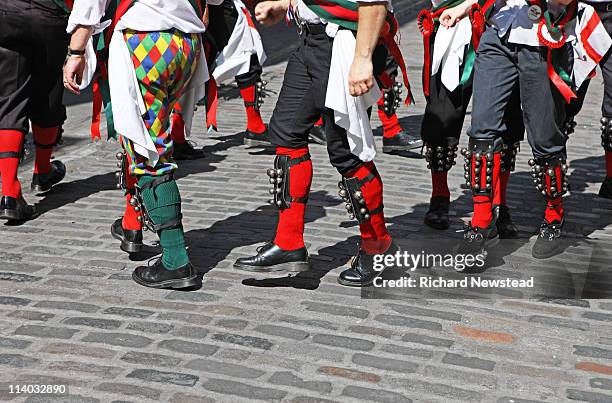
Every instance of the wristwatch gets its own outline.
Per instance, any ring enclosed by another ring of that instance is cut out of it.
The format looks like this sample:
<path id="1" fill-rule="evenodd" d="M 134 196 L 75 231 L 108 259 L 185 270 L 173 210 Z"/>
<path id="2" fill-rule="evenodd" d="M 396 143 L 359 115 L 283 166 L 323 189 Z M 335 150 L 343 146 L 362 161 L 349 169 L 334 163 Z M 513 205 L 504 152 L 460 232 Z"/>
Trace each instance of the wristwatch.
<path id="1" fill-rule="evenodd" d="M 76 50 L 69 47 L 68 50 L 67 54 L 69 57 L 72 56 L 81 56 L 85 55 L 86 52 L 85 49 L 81 50 Z"/>

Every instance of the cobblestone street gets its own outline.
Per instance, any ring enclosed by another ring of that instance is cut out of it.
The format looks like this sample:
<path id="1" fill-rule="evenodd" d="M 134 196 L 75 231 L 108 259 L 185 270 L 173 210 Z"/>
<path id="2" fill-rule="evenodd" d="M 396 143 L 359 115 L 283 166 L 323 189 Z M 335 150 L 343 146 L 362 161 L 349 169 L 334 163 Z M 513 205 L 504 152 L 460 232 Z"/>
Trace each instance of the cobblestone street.
<path id="1" fill-rule="evenodd" d="M 122 214 L 124 200 L 115 185 L 117 142 L 89 142 L 90 102 L 70 97 L 64 144 L 54 155 L 68 165 L 67 179 L 46 195 L 24 194 L 42 213 L 38 219 L 21 225 L 0 225 L 0 400 L 39 402 L 249 402 L 253 401 L 312 402 L 556 402 L 565 401 L 612 402 L 612 299 L 464 299 L 363 299 L 360 290 L 340 286 L 335 280 L 357 248 L 359 229 L 347 216 L 337 192 L 338 173 L 330 166 L 324 146 L 311 145 L 315 179 L 306 213 L 306 240 L 312 261 L 312 271 L 293 276 L 282 274 L 254 275 L 232 269 L 233 262 L 273 236 L 277 211 L 267 204 L 269 182 L 265 172 L 274 158 L 272 149 L 243 146 L 242 137 L 246 119 L 237 88 L 225 85 L 220 91 L 219 133 L 208 135 L 204 127 L 204 109 L 197 110 L 193 140 L 205 147 L 206 159 L 182 162 L 176 176 L 182 194 L 185 232 L 191 260 L 203 275 L 203 288 L 193 292 L 154 290 L 136 285 L 131 279 L 132 269 L 160 253 L 153 234 L 145 231 L 146 253 L 131 260 L 110 235 L 110 224 Z M 544 263 L 530 258 L 545 202 L 532 184 L 527 161 L 532 155 L 525 141 L 509 186 L 509 203 L 523 238 L 494 270 L 515 276 L 518 270 L 578 265 L 599 260 L 605 265 L 612 262 L 605 252 L 612 247 L 612 203 L 596 197 L 604 171 L 599 127 L 602 80 L 597 73 L 569 144 L 571 194 L 566 199 L 567 222 L 565 235 L 573 245 L 563 256 Z M 419 153 L 384 154 L 379 150 L 377 164 L 385 184 L 385 210 L 391 233 L 405 246 L 420 238 L 451 242 L 469 215 L 471 195 L 463 188 L 462 160 L 450 173 L 452 226 L 448 231 L 437 232 L 424 226 L 423 219 L 430 196 L 430 175 Z M 418 132 L 425 103 L 421 87 L 422 42 L 413 16 L 420 5 L 405 1 L 405 8 L 396 6 L 402 22 L 401 42 L 417 104 L 398 110 L 403 127 Z M 263 32 L 270 59 L 263 72 L 271 95 L 263 106 L 266 122 L 270 116 L 282 81 L 287 55 L 296 42 L 294 31 L 282 27 Z M 68 385 L 65 395 L 10 395 L 8 384 L 45 384 Z M 22 182 L 28 189 L 33 165 L 30 156 L 20 170 Z M 381 150 L 380 128 L 376 137 Z"/>

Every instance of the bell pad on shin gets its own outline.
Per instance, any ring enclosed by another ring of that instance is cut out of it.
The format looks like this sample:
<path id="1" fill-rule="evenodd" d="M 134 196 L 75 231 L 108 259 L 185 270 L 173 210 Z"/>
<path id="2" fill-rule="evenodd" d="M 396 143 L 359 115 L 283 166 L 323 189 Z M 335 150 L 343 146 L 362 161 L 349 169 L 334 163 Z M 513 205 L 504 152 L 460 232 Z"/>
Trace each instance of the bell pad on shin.
<path id="1" fill-rule="evenodd" d="M 495 159 L 495 154 L 501 154 L 504 145 L 502 138 L 490 139 L 475 139 L 471 138 L 467 149 L 463 148 L 462 153 L 464 157 L 464 177 L 466 181 L 466 186 L 470 187 L 474 195 L 492 196 L 493 192 L 493 178 Z M 482 181 L 483 176 L 485 180 L 484 185 Z"/>
<path id="2" fill-rule="evenodd" d="M 555 155 L 544 158 L 532 159 L 529 160 L 534 184 L 538 190 L 544 196 L 554 199 L 558 198 L 566 194 L 569 189 L 569 185 L 567 172 L 569 167 L 564 157 L 560 155 Z"/>
<path id="3" fill-rule="evenodd" d="M 303 156 L 291 159 L 288 155 L 277 155 L 274 162 L 274 168 L 268 169 L 267 174 L 269 178 L 269 182 L 274 186 L 269 191 L 273 198 L 269 200 L 269 203 L 281 209 L 289 208 L 292 202 L 303 203 L 307 203 L 309 197 L 292 197 L 290 194 L 290 170 L 292 166 L 297 165 L 303 162 L 310 160 L 310 154 L 307 153 Z"/>
<path id="4" fill-rule="evenodd" d="M 127 173 L 128 164 L 127 160 L 127 156 L 125 152 L 119 152 L 114 156 L 118 159 L 117 165 L 118 171 L 115 172 L 115 176 L 117 180 L 117 186 L 116 184 L 117 189 L 123 189 L 127 194 L 129 191 L 126 177 Z"/>
<path id="5" fill-rule="evenodd" d="M 425 158 L 427 162 L 427 168 L 431 170 L 434 173 L 448 172 L 456 163 L 455 158 L 457 157 L 458 143 L 458 139 L 454 138 L 448 138 L 445 145 L 441 145 L 435 146 L 427 144 L 425 146 Z"/>
<path id="6" fill-rule="evenodd" d="M 401 103 L 401 96 L 403 83 L 399 82 L 393 82 L 392 88 L 384 89 L 383 92 L 383 104 L 378 107 L 388 116 L 394 115 L 396 111 L 399 107 Z"/>
<path id="7" fill-rule="evenodd" d="M 134 208 L 136 212 L 143 212 L 138 218 L 140 222 L 141 219 L 143 224 L 143 229 L 147 229 L 156 232 L 169 229 L 173 229 L 182 227 L 182 214 L 179 213 L 178 216 L 163 223 L 155 223 L 144 201 L 143 192 L 148 191 L 155 191 L 155 188 L 163 184 L 174 180 L 173 173 L 172 173 L 155 178 L 143 185 L 135 184 L 135 196 L 130 199 L 130 203 Z"/>
<path id="8" fill-rule="evenodd" d="M 602 117 L 600 121 L 601 125 L 601 140 L 602 140 L 601 144 L 605 151 L 612 151 L 612 117 Z"/>
<path id="9" fill-rule="evenodd" d="M 517 155 L 520 150 L 520 142 L 516 142 L 512 144 L 504 144 L 502 148 L 501 155 L 501 172 L 511 172 L 515 170 L 516 160 Z"/>
<path id="10" fill-rule="evenodd" d="M 260 110 L 260 109 L 264 102 L 264 98 L 266 97 L 266 91 L 267 81 L 260 81 L 255 82 L 255 87 L 254 100 L 249 102 L 245 101 L 244 103 L 246 107 L 252 107 L 256 110 Z"/>
<path id="11" fill-rule="evenodd" d="M 367 207 L 365 198 L 362 189 L 365 184 L 375 179 L 376 177 L 374 173 L 370 173 L 361 180 L 355 177 L 349 178 L 343 178 L 338 184 L 339 190 L 339 194 L 345 203 L 345 206 L 350 218 L 355 219 L 361 224 L 370 220 L 372 214 L 377 214 L 383 212 L 383 207 L 382 205 L 370 210 Z"/>

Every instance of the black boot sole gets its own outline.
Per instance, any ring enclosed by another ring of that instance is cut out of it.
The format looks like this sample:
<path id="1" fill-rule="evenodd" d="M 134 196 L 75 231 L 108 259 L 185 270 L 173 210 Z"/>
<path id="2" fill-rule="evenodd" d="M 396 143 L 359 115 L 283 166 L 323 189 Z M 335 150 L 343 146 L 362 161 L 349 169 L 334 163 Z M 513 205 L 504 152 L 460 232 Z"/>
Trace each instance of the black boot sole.
<path id="1" fill-rule="evenodd" d="M 52 183 L 45 185 L 31 183 L 30 190 L 36 192 L 46 192 L 50 190 L 56 185 L 60 183 L 65 177 L 67 173 L 63 172 L 65 173 L 59 179 Z"/>
<path id="2" fill-rule="evenodd" d="M 610 200 L 612 200 L 612 194 L 611 194 L 606 190 L 603 189 L 603 187 L 599 190 L 598 197 L 603 198 Z"/>
<path id="3" fill-rule="evenodd" d="M 366 287 L 371 286 L 374 282 L 375 279 L 381 275 L 379 274 L 372 279 L 366 282 L 356 282 L 345 280 L 339 277 L 337 279 L 338 283 L 344 286 L 355 287 Z"/>
<path id="4" fill-rule="evenodd" d="M 137 253 L 141 252 L 144 246 L 144 244 L 127 241 L 119 234 L 118 234 L 114 231 L 112 225 L 111 227 L 111 233 L 112 237 L 116 239 L 121 241 L 121 245 L 120 247 L 122 251 L 129 253 Z"/>
<path id="5" fill-rule="evenodd" d="M 310 266 L 309 262 L 288 262 L 286 263 L 282 263 L 270 266 L 258 266 L 242 265 L 235 262 L 233 266 L 235 269 L 252 272 L 258 272 L 262 273 L 273 272 L 285 271 L 290 272 L 304 272 L 309 270 Z"/>
<path id="6" fill-rule="evenodd" d="M 196 275 L 184 278 L 178 279 L 167 280 L 157 283 L 150 283 L 143 280 L 139 277 L 132 273 L 132 279 L 140 285 L 151 288 L 162 289 L 182 289 L 195 287 L 201 284 L 199 277 Z"/>
<path id="7" fill-rule="evenodd" d="M 309 140 L 314 143 L 320 145 L 325 145 L 326 143 L 326 141 L 315 136 L 311 135 L 308 136 Z"/>
<path id="8" fill-rule="evenodd" d="M 13 221 L 27 221 L 32 219 L 36 217 L 36 212 L 31 215 L 21 216 L 17 211 L 10 209 L 2 209 L 4 210 L 0 210 L 0 219 L 4 220 Z"/>
<path id="9" fill-rule="evenodd" d="M 382 148 L 382 152 L 385 153 L 389 153 L 395 151 L 408 151 L 421 148 L 423 147 L 423 143 L 419 144 L 418 144 L 410 146 L 383 146 Z"/>
<path id="10" fill-rule="evenodd" d="M 532 249 L 532 256 L 536 259 L 541 259 L 541 260 L 550 258 L 559 255 L 563 250 L 563 249 L 562 245 L 557 245 L 556 247 L 552 249 L 547 253 L 543 254 L 537 253 Z"/>
<path id="11" fill-rule="evenodd" d="M 438 230 L 445 230 L 449 228 L 450 227 L 450 223 L 448 221 L 446 224 L 440 223 L 440 224 L 429 221 L 426 219 L 424 219 L 424 224 L 431 228 Z"/>
<path id="12" fill-rule="evenodd" d="M 244 138 L 244 144 L 247 145 L 266 145 L 271 146 L 273 145 L 269 142 L 271 141 L 262 140 L 259 140 Z"/>

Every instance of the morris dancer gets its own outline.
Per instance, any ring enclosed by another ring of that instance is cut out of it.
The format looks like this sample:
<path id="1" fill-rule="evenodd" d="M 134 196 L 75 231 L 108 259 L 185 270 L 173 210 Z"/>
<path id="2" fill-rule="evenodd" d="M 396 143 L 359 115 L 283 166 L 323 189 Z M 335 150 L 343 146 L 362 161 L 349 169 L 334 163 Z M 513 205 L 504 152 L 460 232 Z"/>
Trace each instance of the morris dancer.
<path id="1" fill-rule="evenodd" d="M 504 115 L 514 88 L 518 82 L 527 135 L 534 157 L 529 163 L 536 186 L 546 199 L 545 215 L 532 253 L 535 258 L 546 258 L 556 255 L 561 249 L 560 238 L 564 222 L 563 196 L 568 190 L 566 151 L 566 140 L 563 130 L 566 103 L 576 96 L 571 88 L 581 84 L 569 81 L 572 76 L 566 71 L 569 64 L 566 42 L 571 36 L 573 49 L 585 48 L 585 35 L 580 35 L 584 24 L 576 17 L 592 14 L 584 11 L 593 8 L 583 4 L 577 5 L 576 0 L 559 0 L 555 3 L 542 0 L 498 0 L 489 18 L 491 27 L 485 31 L 480 41 L 474 69 L 474 95 L 469 147 L 464 152 L 466 163 L 466 183 L 472 188 L 474 203 L 474 216 L 464 232 L 464 250 L 479 253 L 486 252 L 486 245 L 495 216 L 495 207 L 499 204 L 500 180 L 503 154 Z M 440 18 L 442 25 L 452 26 L 461 18 L 467 15 L 475 0 L 468 0 L 462 7 L 446 10 Z M 584 69 L 573 69 L 574 78 L 578 71 L 586 73 L 590 64 L 593 70 L 596 64 L 589 52 L 585 52 Z M 489 13 L 495 0 L 488 0 L 482 11 L 477 7 L 471 9 L 473 13 Z M 602 24 L 597 18 L 595 26 Z"/>
<path id="2" fill-rule="evenodd" d="M 203 94 L 203 84 L 207 78 L 206 61 L 202 50 L 201 33 L 206 30 L 202 22 L 202 9 L 199 2 L 184 0 L 122 0 L 107 7 L 107 0 L 90 1 L 76 0 L 66 30 L 72 34 L 70 49 L 82 54 L 87 49 L 87 58 L 69 58 L 63 72 L 67 89 L 78 94 L 84 73 L 92 73 L 91 65 L 96 56 L 89 40 L 93 34 L 105 29 L 100 38 L 108 45 L 108 52 L 99 52 L 98 67 L 103 79 L 107 71 L 109 99 L 105 99 L 108 112 L 112 113 L 112 120 L 107 118 L 110 133 L 114 130 L 121 134 L 121 142 L 125 152 L 118 154 L 120 170 L 117 175 L 126 191 L 127 206 L 125 216 L 114 223 L 111 232 L 122 241 L 122 249 L 136 252 L 142 245 L 142 223 L 158 233 L 163 254 L 153 265 L 137 267 L 132 276 L 137 283 L 152 288 L 183 288 L 197 285 L 199 281 L 196 271 L 189 261 L 183 233 L 180 194 L 173 175 L 177 167 L 172 158 L 172 142 L 168 134 L 170 112 L 176 100 L 184 94 L 189 99 L 196 99 Z M 96 93 L 101 84 L 97 80 L 93 85 Z M 186 114 L 194 110 L 191 105 L 182 112 Z"/>
<path id="3" fill-rule="evenodd" d="M 386 228 L 383 210 L 383 190 L 381 178 L 372 160 L 375 154 L 373 137 L 367 110 L 381 97 L 372 74 L 384 71 L 387 48 L 376 44 L 382 41 L 399 62 L 406 80 L 405 67 L 397 44 L 392 40 L 398 24 L 381 1 L 353 3 L 326 1 L 324 6 L 315 0 L 298 1 L 293 9 L 288 0 L 259 2 L 255 12 L 256 18 L 265 25 L 280 22 L 287 12 L 295 16 L 301 32 L 301 44 L 289 58 L 282 88 L 270 124 L 270 136 L 277 153 L 273 168 L 267 171 L 273 186 L 271 203 L 279 207 L 279 219 L 275 239 L 258 248 L 257 255 L 237 260 L 234 266 L 239 269 L 264 272 L 281 270 L 302 271 L 309 269 L 308 256 L 303 240 L 304 214 L 312 178 L 312 167 L 308 147 L 308 133 L 319 116 L 323 116 L 330 160 L 343 177 L 338 186 L 350 215 L 358 220 L 361 234 L 361 246 L 349 269 L 342 272 L 338 280 L 342 285 L 357 286 L 369 286 L 380 273 L 373 270 L 373 258 L 375 254 L 394 253 L 398 250 Z"/>
<path id="4" fill-rule="evenodd" d="M 450 192 L 447 178 L 448 172 L 455 164 L 460 136 L 472 92 L 473 65 L 477 46 L 485 26 L 484 20 L 476 18 L 481 15 L 475 12 L 448 29 L 440 24 L 439 17 L 449 8 L 461 6 L 464 0 L 433 0 L 431 9 L 423 10 L 418 17 L 418 24 L 424 40 L 424 49 L 423 88 L 427 103 L 421 127 L 421 136 L 425 142 L 427 167 L 431 170 L 432 186 L 432 194 L 429 208 L 424 219 L 425 224 L 433 228 L 443 230 L 449 227 Z M 510 174 L 514 170 L 516 155 L 525 130 L 519 96 L 518 86 L 516 86 L 503 118 L 507 132 L 503 134 L 505 154 L 502 163 L 500 178 L 500 196 L 498 215 L 496 226 L 500 238 L 514 238 L 518 236 L 518 230 L 512 221 L 505 197 Z"/>
<path id="5" fill-rule="evenodd" d="M 24 151 L 24 142 L 31 123 L 36 151 L 31 189 L 40 192 L 48 191 L 65 177 L 66 170 L 64 164 L 58 160 L 50 161 L 61 127 L 67 115 L 63 103 L 62 68 L 69 39 L 64 31 L 68 15 L 62 4 L 51 0 L 42 0 L 34 2 L 21 0 L 0 3 L 0 173 L 2 180 L 2 197 L 0 201 L 0 219 L 23 221 L 34 217 L 35 209 L 24 200 L 18 176 L 18 167 Z"/>

